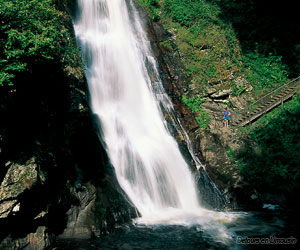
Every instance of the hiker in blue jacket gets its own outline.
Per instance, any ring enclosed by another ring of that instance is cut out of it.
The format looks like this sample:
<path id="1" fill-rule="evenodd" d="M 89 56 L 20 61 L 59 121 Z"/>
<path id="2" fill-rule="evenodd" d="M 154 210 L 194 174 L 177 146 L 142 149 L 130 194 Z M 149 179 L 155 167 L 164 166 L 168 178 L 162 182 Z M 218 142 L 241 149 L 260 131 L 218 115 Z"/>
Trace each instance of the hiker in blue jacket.
<path id="1" fill-rule="evenodd" d="M 229 118 L 230 114 L 229 110 L 228 110 L 226 106 L 224 113 L 224 123 L 225 127 L 228 127 Z"/>

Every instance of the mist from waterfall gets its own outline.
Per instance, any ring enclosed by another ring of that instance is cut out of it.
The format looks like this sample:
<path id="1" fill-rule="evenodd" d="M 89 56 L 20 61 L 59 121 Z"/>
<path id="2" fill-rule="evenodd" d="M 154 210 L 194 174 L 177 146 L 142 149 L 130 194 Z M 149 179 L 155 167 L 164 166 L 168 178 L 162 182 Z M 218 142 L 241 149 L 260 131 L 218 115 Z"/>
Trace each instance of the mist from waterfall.
<path id="1" fill-rule="evenodd" d="M 74 22 L 74 26 L 79 45 L 86 65 L 85 72 L 88 82 L 91 99 L 91 106 L 93 111 L 100 119 L 103 138 L 109 158 L 115 169 L 118 181 L 123 189 L 142 215 L 136 222 L 146 224 L 177 224 L 186 225 L 201 224 L 203 229 L 215 231 L 223 237 L 227 237 L 227 230 L 219 223 L 220 219 L 229 221 L 235 216 L 227 213 L 219 213 L 207 210 L 200 206 L 192 174 L 186 162 L 180 152 L 176 140 L 170 135 L 160 107 L 172 113 L 172 104 L 163 89 L 157 70 L 156 62 L 151 53 L 149 40 L 148 41 L 137 12 L 131 0 L 78 0 L 78 12 Z M 152 72 L 151 80 L 149 74 L 149 68 Z"/>

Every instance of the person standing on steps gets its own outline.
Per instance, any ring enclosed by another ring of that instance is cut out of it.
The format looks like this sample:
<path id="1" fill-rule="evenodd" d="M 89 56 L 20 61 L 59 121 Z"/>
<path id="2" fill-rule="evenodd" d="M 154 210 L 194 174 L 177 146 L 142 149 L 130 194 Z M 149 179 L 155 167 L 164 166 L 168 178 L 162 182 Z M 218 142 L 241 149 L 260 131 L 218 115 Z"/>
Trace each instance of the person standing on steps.
<path id="1" fill-rule="evenodd" d="M 224 123 L 225 127 L 228 127 L 230 113 L 228 109 L 227 108 L 226 106 L 224 113 Z"/>

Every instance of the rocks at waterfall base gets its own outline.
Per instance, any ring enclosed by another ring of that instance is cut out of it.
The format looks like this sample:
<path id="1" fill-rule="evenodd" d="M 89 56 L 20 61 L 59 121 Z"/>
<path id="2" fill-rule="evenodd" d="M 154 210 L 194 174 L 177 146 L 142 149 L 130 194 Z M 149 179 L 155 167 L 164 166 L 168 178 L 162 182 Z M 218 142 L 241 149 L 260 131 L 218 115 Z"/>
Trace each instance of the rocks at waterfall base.
<path id="1" fill-rule="evenodd" d="M 87 87 L 82 73 L 81 78 L 67 78 L 58 74 L 57 83 L 45 82 L 43 88 L 37 88 L 35 84 L 36 79 L 32 79 L 32 86 L 27 84 L 27 89 L 17 88 L 17 92 L 7 94 L 6 99 L 0 96 L 3 101 L 0 110 L 1 116 L 5 118 L 1 132 L 0 189 L 0 249 L 45 249 L 57 239 L 68 239 L 72 238 L 81 239 L 109 233 L 116 224 L 128 221 L 131 217 L 137 217 L 137 212 L 133 206 L 127 202 L 128 198 L 122 191 L 117 182 L 113 168 L 99 139 L 95 118 L 91 113 L 88 103 Z M 33 100 L 31 104 L 27 104 L 27 99 Z M 49 92 L 44 93 L 44 89 L 49 87 Z"/>
<path id="2" fill-rule="evenodd" d="M 51 96 L 42 99 L 43 103 L 39 103 L 39 99 L 34 97 L 40 95 L 39 90 L 33 89 L 27 92 L 26 98 L 31 98 L 38 101 L 29 109 L 21 109 L 22 116 L 32 117 L 31 123 L 23 123 L 21 127 L 17 127 L 20 131 L 16 133 L 16 127 L 10 125 L 16 122 L 19 112 L 10 112 L 14 108 L 9 105 L 0 110 L 2 115 L 7 118 L 7 128 L 2 131 L 0 178 L 0 249 L 6 250 L 17 249 L 47 249 L 55 240 L 78 239 L 84 239 L 109 233 L 116 224 L 126 222 L 131 218 L 137 216 L 137 212 L 133 206 L 127 202 L 126 196 L 118 185 L 113 169 L 99 140 L 94 119 L 87 103 L 87 91 L 85 82 L 78 80 L 71 82 L 67 96 L 57 96 L 55 104 L 47 103 L 47 98 L 51 100 Z M 23 103 L 23 97 L 11 96 L 16 106 Z M 42 114 L 38 113 L 38 109 L 43 109 Z M 63 106 L 69 107 L 62 111 Z M 31 128 L 32 123 L 37 125 Z M 57 116 L 57 112 L 63 113 Z M 19 95 L 23 95 L 20 90 Z"/>
<path id="3" fill-rule="evenodd" d="M 9 216 L 14 213 L 18 212 L 20 209 L 20 204 L 18 198 L 26 189 L 30 189 L 37 181 L 37 172 L 34 158 L 27 161 L 26 165 L 20 165 L 16 163 L 7 162 L 5 166 L 8 170 L 1 184 L 0 189 L 0 219 L 5 218 Z"/>
<path id="4" fill-rule="evenodd" d="M 89 106 L 87 85 L 83 72 L 83 68 L 79 65 L 74 65 L 64 69 L 58 62 L 54 63 L 47 65 L 36 65 L 36 71 L 24 74 L 17 78 L 14 87 L 1 87 L 0 98 L 0 114 L 1 118 L 0 129 L 0 250 L 7 250 L 17 249 L 36 250 L 46 249 L 57 240 L 86 238 L 109 233 L 117 224 L 129 221 L 131 217 L 136 217 L 138 213 L 118 185 L 113 168 L 99 139 L 98 120 L 92 113 Z"/>

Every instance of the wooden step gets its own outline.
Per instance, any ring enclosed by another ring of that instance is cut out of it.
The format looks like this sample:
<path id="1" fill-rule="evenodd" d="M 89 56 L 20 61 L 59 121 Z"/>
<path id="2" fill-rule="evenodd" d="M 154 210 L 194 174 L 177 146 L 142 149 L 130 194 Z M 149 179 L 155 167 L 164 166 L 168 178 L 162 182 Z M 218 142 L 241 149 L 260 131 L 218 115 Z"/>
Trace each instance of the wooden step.
<path id="1" fill-rule="evenodd" d="M 296 78 L 298 79 L 293 80 L 295 86 L 291 86 L 283 85 L 281 89 L 277 89 L 268 95 L 267 94 L 268 98 L 264 97 L 263 98 L 268 101 L 266 101 L 260 104 L 257 108 L 252 111 L 248 113 L 246 113 L 240 118 L 236 121 L 232 122 L 232 125 L 237 126 L 243 126 L 258 118 L 265 113 L 270 111 L 272 109 L 281 104 L 279 103 L 287 100 L 291 97 L 293 96 L 296 91 L 296 90 L 300 88 L 300 80 L 298 80 L 300 77 Z M 263 99 L 260 100 L 264 101 Z"/>

